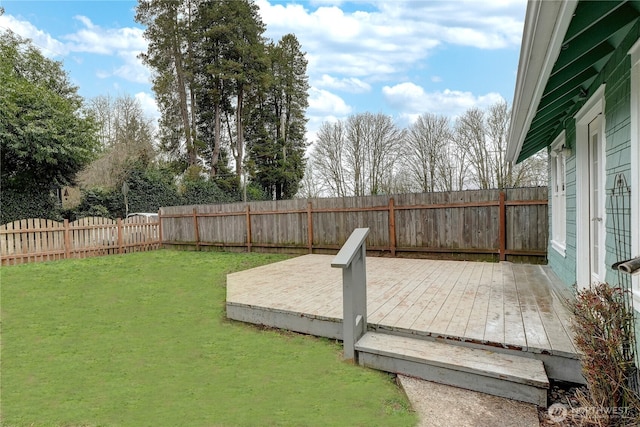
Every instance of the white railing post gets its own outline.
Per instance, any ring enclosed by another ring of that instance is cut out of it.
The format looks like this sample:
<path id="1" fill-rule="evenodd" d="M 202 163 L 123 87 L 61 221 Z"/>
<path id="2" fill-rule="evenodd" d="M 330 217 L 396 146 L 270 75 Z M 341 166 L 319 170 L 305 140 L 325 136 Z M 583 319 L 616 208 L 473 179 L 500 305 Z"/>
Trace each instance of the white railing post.
<path id="1" fill-rule="evenodd" d="M 355 344 L 366 332 L 367 328 L 366 269 L 366 246 L 365 241 L 370 228 L 359 228 L 354 230 L 332 262 L 332 267 L 343 269 L 343 333 L 344 359 L 352 359 L 356 361 Z"/>

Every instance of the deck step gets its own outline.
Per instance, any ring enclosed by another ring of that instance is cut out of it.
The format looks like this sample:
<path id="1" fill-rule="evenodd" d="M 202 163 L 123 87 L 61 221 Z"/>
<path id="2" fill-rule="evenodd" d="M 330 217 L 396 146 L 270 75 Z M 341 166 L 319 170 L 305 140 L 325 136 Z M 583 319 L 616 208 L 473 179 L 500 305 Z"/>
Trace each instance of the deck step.
<path id="1" fill-rule="evenodd" d="M 544 364 L 539 360 L 437 342 L 373 332 L 367 332 L 355 345 L 359 362 L 362 365 L 389 372 L 398 373 L 436 382 L 535 404 L 542 407 L 547 407 L 547 391 L 549 387 L 549 381 L 544 368 Z"/>

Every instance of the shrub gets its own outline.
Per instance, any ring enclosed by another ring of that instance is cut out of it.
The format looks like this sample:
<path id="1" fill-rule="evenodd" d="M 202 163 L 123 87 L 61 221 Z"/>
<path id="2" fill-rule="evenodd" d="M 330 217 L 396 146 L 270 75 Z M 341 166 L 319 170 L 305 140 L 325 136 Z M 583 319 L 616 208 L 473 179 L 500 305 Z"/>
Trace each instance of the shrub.
<path id="1" fill-rule="evenodd" d="M 31 218 L 41 218 L 50 219 L 58 221 L 62 220 L 60 204 L 53 192 L 46 188 L 40 190 L 32 189 L 20 190 L 8 187 L 3 187 L 2 190 L 0 208 L 0 224 L 4 224 L 12 222 L 16 220 Z"/>
<path id="2" fill-rule="evenodd" d="M 121 216 L 121 212 L 124 212 L 124 203 L 121 194 L 113 190 L 98 188 L 91 189 L 82 191 L 82 199 L 79 205 L 74 208 L 64 212 L 64 216 L 71 221 L 90 216 L 96 216 L 114 219 Z"/>
<path id="3" fill-rule="evenodd" d="M 217 184 L 212 180 L 200 177 L 196 179 L 185 180 L 183 190 L 182 198 L 185 205 L 201 204 L 224 203 L 233 201 L 231 197 L 219 188 Z"/>
<path id="4" fill-rule="evenodd" d="M 594 425 L 608 426 L 613 425 L 637 425 L 640 420 L 640 399 L 630 385 L 635 383 L 637 372 L 634 362 L 633 312 L 625 300 L 628 296 L 622 289 L 600 284 L 578 293 L 576 300 L 572 307 L 573 317 L 572 329 L 575 333 L 575 341 L 578 348 L 582 353 L 582 371 L 588 386 L 589 396 L 582 395 L 583 405 L 602 409 L 589 418 L 587 413 L 582 421 Z M 620 412 L 623 407 L 628 416 Z M 608 410 L 616 407 L 615 411 Z"/>

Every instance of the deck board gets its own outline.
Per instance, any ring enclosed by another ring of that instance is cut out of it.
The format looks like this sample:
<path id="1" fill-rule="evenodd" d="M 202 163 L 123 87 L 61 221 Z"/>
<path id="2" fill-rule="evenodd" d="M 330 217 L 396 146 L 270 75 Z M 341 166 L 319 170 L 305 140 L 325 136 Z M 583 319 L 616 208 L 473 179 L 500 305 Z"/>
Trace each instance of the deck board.
<path id="1" fill-rule="evenodd" d="M 520 303 L 526 339 L 529 350 L 539 350 L 541 351 L 552 348 L 546 333 L 542 319 L 540 315 L 538 304 L 540 302 L 535 298 L 534 289 L 537 285 L 531 276 L 531 270 L 525 265 L 518 264 L 513 266 L 514 273 L 517 278 L 516 282 Z"/>
<path id="2" fill-rule="evenodd" d="M 505 338 L 505 332 L 504 297 L 504 283 L 502 273 L 504 266 L 503 264 L 496 264 L 493 266 L 490 286 L 490 290 L 487 316 L 484 333 L 484 341 L 491 342 L 504 342 Z"/>
<path id="3" fill-rule="evenodd" d="M 415 310 L 406 314 L 408 318 L 408 323 L 402 323 L 402 318 L 398 326 L 413 329 L 427 331 L 432 331 L 431 325 L 438 316 L 441 308 L 450 296 L 463 269 L 453 268 L 444 269 L 440 276 L 436 279 L 434 285 L 429 289 L 431 294 L 430 298 L 422 298 L 414 304 Z"/>
<path id="4" fill-rule="evenodd" d="M 504 292 L 503 296 L 504 300 L 505 336 L 505 345 L 512 347 L 527 349 L 527 344 L 526 337 L 519 298 L 516 285 L 516 279 L 512 268 L 505 268 L 502 272 L 502 277 L 504 285 Z"/>
<path id="5" fill-rule="evenodd" d="M 404 331 L 413 334 L 437 337 L 449 337 L 468 342 L 495 345 L 547 354 L 576 354 L 568 323 L 570 314 L 560 299 L 551 289 L 549 274 L 543 267 L 507 263 L 489 263 L 458 261 L 425 260 L 367 257 L 367 288 L 368 322 L 376 328 Z M 277 263 L 231 274 L 227 277 L 227 303 L 236 306 L 244 306 L 339 322 L 342 318 L 342 270 L 331 267 L 332 255 L 306 255 Z"/>
<path id="6" fill-rule="evenodd" d="M 489 302 L 490 292 L 490 284 L 493 265 L 488 263 L 483 263 L 482 270 L 479 281 L 477 283 L 477 288 L 475 298 L 472 305 L 468 323 L 464 335 L 466 337 L 476 341 L 483 341 L 486 322 L 487 322 Z"/>

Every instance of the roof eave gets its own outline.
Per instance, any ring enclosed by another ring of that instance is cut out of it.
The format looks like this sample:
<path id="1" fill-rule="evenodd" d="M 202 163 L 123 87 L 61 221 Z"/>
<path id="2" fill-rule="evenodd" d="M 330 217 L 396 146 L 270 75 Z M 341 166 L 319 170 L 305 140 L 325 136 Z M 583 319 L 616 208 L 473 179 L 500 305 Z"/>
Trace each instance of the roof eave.
<path id="1" fill-rule="evenodd" d="M 552 1 L 536 0 L 529 0 L 527 8 L 513 103 L 507 148 L 507 161 L 514 162 L 518 159 L 526 136 L 537 109 L 548 79 L 561 50 L 563 41 L 579 0 Z"/>

